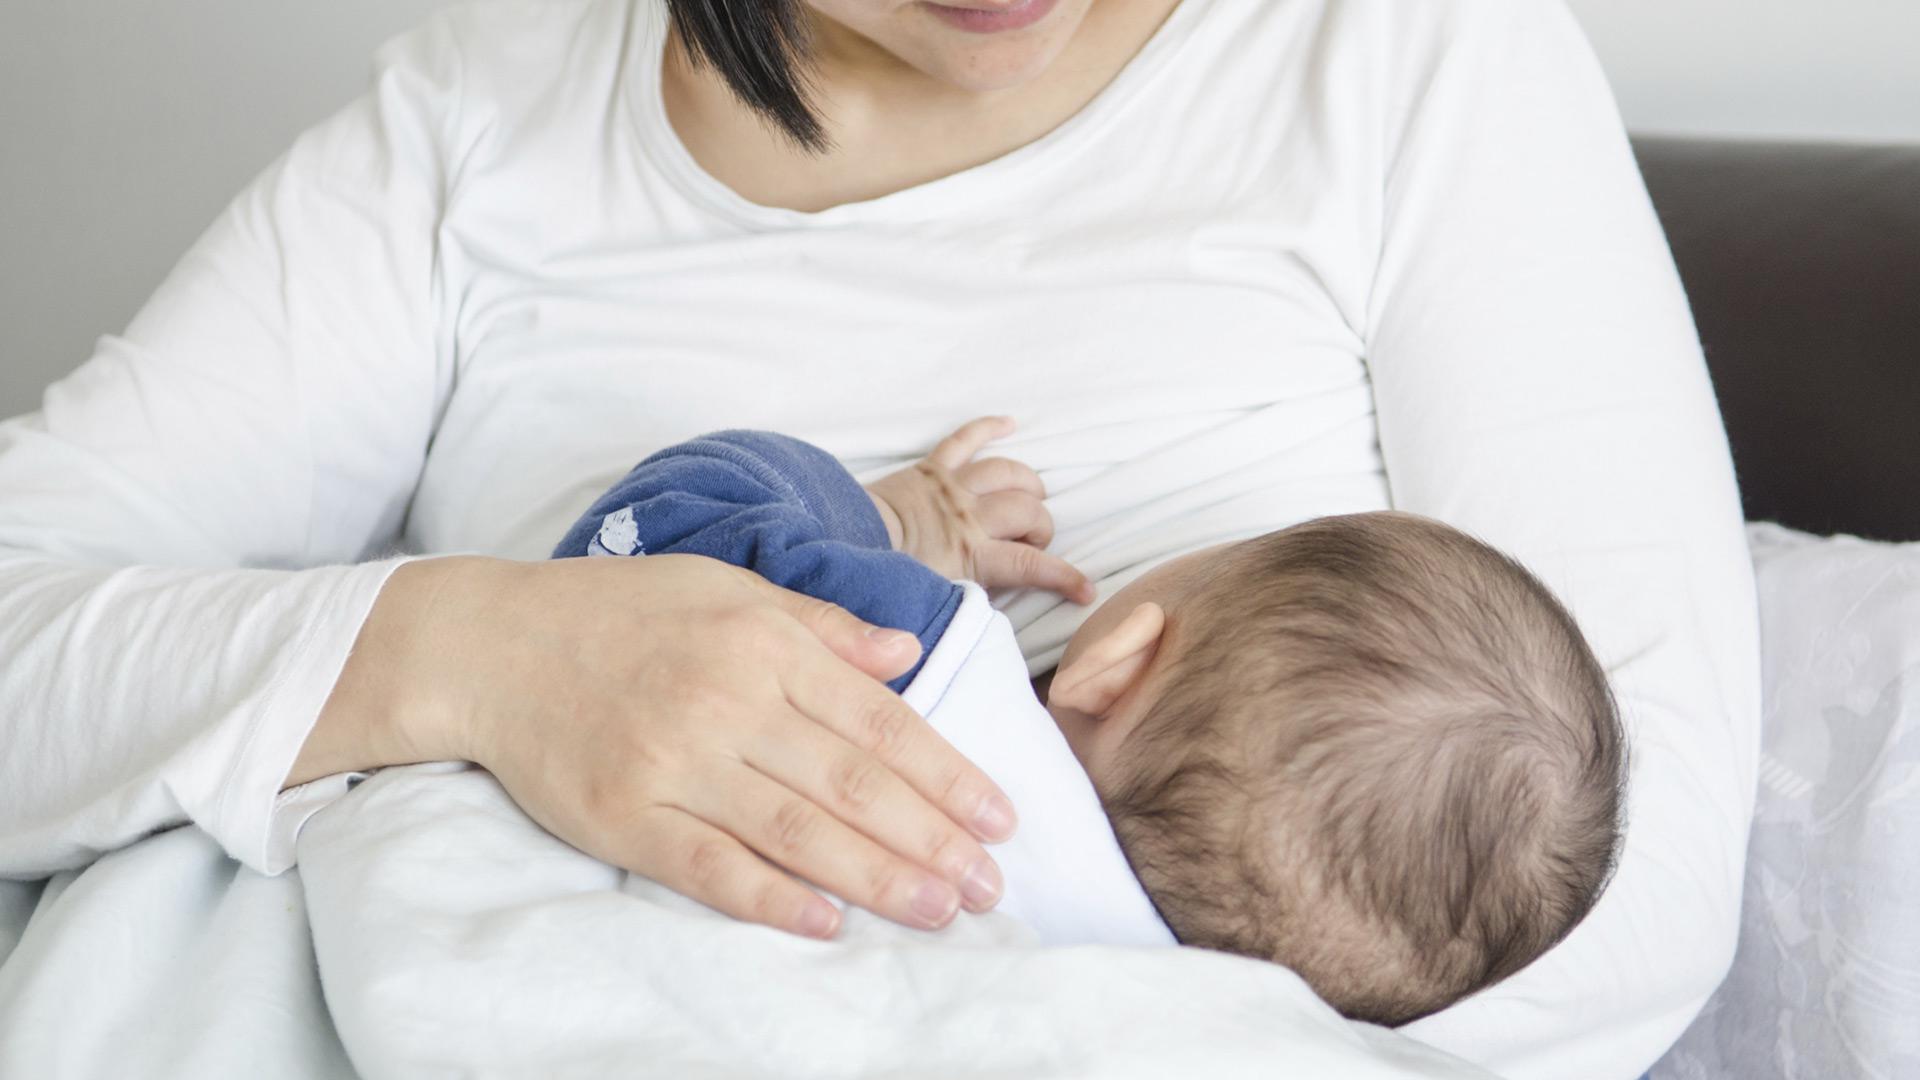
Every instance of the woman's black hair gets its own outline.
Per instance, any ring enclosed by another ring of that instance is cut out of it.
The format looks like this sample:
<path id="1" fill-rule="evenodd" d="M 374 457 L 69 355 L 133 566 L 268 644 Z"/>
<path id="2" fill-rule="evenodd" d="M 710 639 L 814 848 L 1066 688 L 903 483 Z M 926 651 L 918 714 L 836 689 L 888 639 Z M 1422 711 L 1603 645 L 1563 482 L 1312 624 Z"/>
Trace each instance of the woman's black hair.
<path id="1" fill-rule="evenodd" d="M 740 99 L 808 151 L 825 151 L 830 142 L 812 104 L 806 73 L 810 42 L 803 0 L 668 0 L 673 23 L 696 64 L 712 65 Z"/>

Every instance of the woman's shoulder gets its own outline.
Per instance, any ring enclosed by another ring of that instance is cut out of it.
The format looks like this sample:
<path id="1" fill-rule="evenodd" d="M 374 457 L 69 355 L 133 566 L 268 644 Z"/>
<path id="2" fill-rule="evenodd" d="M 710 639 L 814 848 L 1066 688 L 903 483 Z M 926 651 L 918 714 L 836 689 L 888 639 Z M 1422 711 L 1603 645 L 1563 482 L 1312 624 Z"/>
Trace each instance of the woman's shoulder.
<path id="1" fill-rule="evenodd" d="M 624 93 L 632 56 L 665 28 L 664 0 L 471 0 L 444 8 L 420 26 L 386 44 L 376 59 L 382 82 L 435 97 L 448 144 L 443 150 L 458 172 L 467 173 L 494 160 L 566 163 L 569 155 L 558 148 L 569 145 L 585 153 L 599 152 L 605 134 L 599 121 Z"/>
<path id="2" fill-rule="evenodd" d="M 1187 0 L 1203 6 L 1187 24 L 1192 31 L 1161 107 L 1182 117 L 1233 112 L 1234 127 L 1267 134 L 1278 156 L 1273 167 L 1293 172 L 1299 168 L 1299 148 L 1287 142 L 1288 133 L 1305 130 L 1316 139 L 1317 152 L 1358 153 L 1349 163 L 1360 169 L 1384 167 L 1366 149 L 1396 143 L 1416 113 L 1454 107 L 1494 88 L 1556 83 L 1542 88 L 1563 96 L 1570 85 L 1585 99 L 1606 91 L 1586 77 L 1593 66 L 1590 46 L 1563 0 Z"/>
<path id="3" fill-rule="evenodd" d="M 626 43 L 625 34 L 633 24 L 664 6 L 664 0 L 469 0 L 440 9 L 423 27 L 426 32 L 444 35 L 473 58 L 502 63 L 546 62 L 560 56 L 583 57 L 596 52 L 619 52 Z"/>
<path id="4" fill-rule="evenodd" d="M 1358 80 L 1388 92 L 1415 91 L 1440 66 L 1470 55 L 1474 63 L 1505 64 L 1524 56 L 1559 56 L 1588 47 L 1566 0 L 1251 0 L 1185 0 L 1206 5 L 1205 18 L 1191 20 L 1195 38 L 1211 42 L 1194 51 L 1204 56 L 1205 81 L 1239 77 L 1341 96 L 1349 106 Z"/>
<path id="5" fill-rule="evenodd" d="M 1325 0 L 1330 6 L 1350 9 L 1365 26 L 1369 39 L 1398 63 L 1403 74 L 1414 74 L 1452 58 L 1470 54 L 1496 66 L 1525 54 L 1533 57 L 1586 48 L 1584 35 L 1565 0 L 1421 0 L 1416 4 L 1399 0 Z"/>
<path id="6" fill-rule="evenodd" d="M 556 87 L 610 77 L 620 71 L 639 27 L 647 26 L 663 0 L 470 0 L 443 8 L 421 25 L 386 44 L 379 57 L 381 67 L 419 67 L 456 74 L 467 100 L 500 105 L 551 97 Z"/>
<path id="7" fill-rule="evenodd" d="M 1290 0 L 1286 4 L 1263 0 L 1185 0 L 1210 5 L 1207 18 L 1223 41 L 1234 43 L 1241 54 L 1269 51 L 1248 42 L 1291 43 L 1315 52 L 1342 51 L 1358 46 L 1400 52 L 1445 52 L 1467 42 L 1537 27 L 1563 28 L 1577 24 L 1565 0 Z"/>

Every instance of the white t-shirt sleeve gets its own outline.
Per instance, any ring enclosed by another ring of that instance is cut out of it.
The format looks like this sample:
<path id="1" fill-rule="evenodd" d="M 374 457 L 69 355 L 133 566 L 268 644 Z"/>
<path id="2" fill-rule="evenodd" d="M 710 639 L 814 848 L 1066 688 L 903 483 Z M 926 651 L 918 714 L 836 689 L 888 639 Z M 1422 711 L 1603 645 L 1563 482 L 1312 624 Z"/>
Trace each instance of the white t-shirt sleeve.
<path id="1" fill-rule="evenodd" d="M 401 560 L 381 557 L 394 549 L 450 376 L 436 316 L 435 240 L 458 113 L 458 59 L 444 22 L 392 45 L 367 96 L 309 134 L 232 204 L 121 336 L 104 338 L 87 364 L 47 392 L 42 411 L 0 426 L 0 746 L 0 875 L 29 877 L 76 866 L 161 828 L 192 821 L 248 866 L 274 873 L 291 863 L 290 825 L 311 811 L 314 792 L 279 791 L 386 578 Z"/>
<path id="2" fill-rule="evenodd" d="M 1400 39 L 1443 46 L 1388 60 L 1398 91 L 1387 111 L 1384 231 L 1367 332 L 1382 448 L 1395 506 L 1464 527 L 1530 565 L 1569 604 L 1610 673 L 1632 740 L 1631 819 L 1623 862 L 1595 912 L 1560 947 L 1509 981 L 1408 1031 L 1509 1077 L 1636 1077 L 1676 1039 L 1726 971 L 1735 939 L 1759 725 L 1757 613 L 1737 494 L 1722 426 L 1686 300 L 1597 61 L 1560 0 L 1466 0 L 1429 5 L 1392 5 L 1399 18 L 1437 20 L 1437 30 Z"/>

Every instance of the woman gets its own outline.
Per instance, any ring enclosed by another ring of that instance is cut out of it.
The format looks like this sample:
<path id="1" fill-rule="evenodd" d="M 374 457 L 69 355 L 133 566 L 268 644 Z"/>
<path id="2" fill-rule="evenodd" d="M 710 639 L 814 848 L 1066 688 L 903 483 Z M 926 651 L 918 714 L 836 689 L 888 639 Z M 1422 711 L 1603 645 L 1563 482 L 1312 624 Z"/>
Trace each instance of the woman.
<path id="1" fill-rule="evenodd" d="M 345 787 L 340 774 L 417 760 L 474 760 L 560 838 L 740 917 L 827 937 L 833 910 L 768 861 L 898 921 L 930 927 L 993 904 L 998 879 L 983 846 L 1014 827 L 1012 807 L 872 683 L 913 663 L 905 644 L 717 566 L 668 560 L 537 562 L 563 526 L 610 479 L 648 450 L 718 426 L 779 428 L 876 470 L 922 451 L 958 418 L 1011 411 L 1026 421 L 1019 451 L 1054 487 L 1061 551 L 1108 589 L 1176 552 L 1334 512 L 1391 505 L 1445 519 L 1520 556 L 1563 592 L 1609 666 L 1636 733 L 1635 825 L 1616 885 L 1589 923 L 1538 966 L 1420 1034 L 1510 1075 L 1636 1073 L 1667 1045 L 1717 981 L 1731 948 L 1757 716 L 1757 637 L 1732 474 L 1685 303 L 1596 66 L 1563 8 L 1535 0 L 969 0 L 674 0 L 565 0 L 461 7 L 393 48 L 370 95 L 308 136 L 234 205 L 131 326 L 0 438 L 0 686 L 9 752 L 0 775 L 0 874 L 44 876 L 188 820 L 261 872 L 286 869 L 299 822 Z M 1028 595 L 1011 609 L 1040 670 L 1075 609 Z M 460 557 L 380 558 L 397 546 Z"/>

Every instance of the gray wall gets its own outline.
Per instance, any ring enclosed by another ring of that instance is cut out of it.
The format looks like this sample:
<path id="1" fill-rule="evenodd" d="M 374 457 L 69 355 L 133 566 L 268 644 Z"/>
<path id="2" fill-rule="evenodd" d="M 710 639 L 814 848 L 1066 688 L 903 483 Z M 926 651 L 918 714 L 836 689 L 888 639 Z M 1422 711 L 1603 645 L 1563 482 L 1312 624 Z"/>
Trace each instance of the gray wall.
<path id="1" fill-rule="evenodd" d="M 118 332 L 229 198 L 283 151 L 294 135 L 348 101 L 366 81 L 371 54 L 380 41 L 424 19 L 442 0 L 0 0 L 0 418 L 37 408 L 41 388 L 86 358 L 99 335 Z"/>
<path id="2" fill-rule="evenodd" d="M 35 408 L 41 388 L 86 357 L 96 336 L 119 330 L 171 265 L 231 196 L 301 130 L 347 100 L 362 83 L 376 42 L 420 20 L 438 0 L 0 0 L 0 417 Z M 1572 0 L 1610 67 L 1632 126 L 1675 132 L 1920 139 L 1920 0 Z"/>
<path id="3" fill-rule="evenodd" d="M 1778 136 L 1920 142 L 1920 0 L 1570 0 L 1607 64 L 1629 124 L 1640 130 L 1744 136 Z"/>

